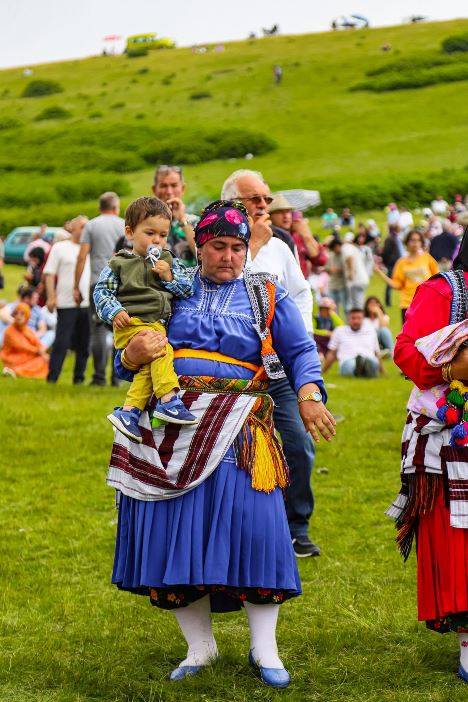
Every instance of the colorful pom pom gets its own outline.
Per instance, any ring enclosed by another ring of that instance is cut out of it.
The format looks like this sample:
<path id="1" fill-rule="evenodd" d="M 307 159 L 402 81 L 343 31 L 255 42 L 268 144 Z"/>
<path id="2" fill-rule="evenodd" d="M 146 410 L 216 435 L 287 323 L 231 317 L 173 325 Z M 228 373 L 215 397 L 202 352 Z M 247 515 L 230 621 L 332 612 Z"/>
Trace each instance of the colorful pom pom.
<path id="1" fill-rule="evenodd" d="M 454 425 L 458 423 L 460 419 L 460 414 L 458 410 L 456 408 L 452 407 L 448 407 L 445 413 L 445 422 L 449 425 Z"/>
<path id="2" fill-rule="evenodd" d="M 456 389 L 452 389 L 448 395 L 447 396 L 447 402 L 458 407 L 463 407 L 465 403 L 465 401 L 462 394 Z"/>

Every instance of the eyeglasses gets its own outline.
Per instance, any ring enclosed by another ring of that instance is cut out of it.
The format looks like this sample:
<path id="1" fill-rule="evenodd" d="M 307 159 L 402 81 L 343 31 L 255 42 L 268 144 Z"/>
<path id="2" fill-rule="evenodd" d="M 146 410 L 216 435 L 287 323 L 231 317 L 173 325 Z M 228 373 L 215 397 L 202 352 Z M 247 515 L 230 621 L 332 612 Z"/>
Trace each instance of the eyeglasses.
<path id="1" fill-rule="evenodd" d="M 252 202 L 252 203 L 256 205 L 260 205 L 262 201 L 264 201 L 266 205 L 270 205 L 273 201 L 274 198 L 272 196 L 252 195 L 254 196 L 244 197 L 240 197 L 239 199 L 243 201 L 247 200 Z"/>

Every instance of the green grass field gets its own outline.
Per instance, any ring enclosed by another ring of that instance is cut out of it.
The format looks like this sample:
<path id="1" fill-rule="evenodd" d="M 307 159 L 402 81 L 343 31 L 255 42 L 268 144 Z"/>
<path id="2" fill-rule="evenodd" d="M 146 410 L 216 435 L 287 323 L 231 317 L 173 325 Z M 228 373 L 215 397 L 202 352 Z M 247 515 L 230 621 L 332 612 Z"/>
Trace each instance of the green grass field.
<path id="1" fill-rule="evenodd" d="M 69 360 L 57 387 L 38 381 L 0 378 L 1 462 L 1 516 L 0 701 L 5 702 L 150 702 L 169 701 L 244 702 L 279 699 L 298 701 L 451 702 L 466 700 L 466 688 L 456 679 L 457 643 L 454 636 L 438 636 L 416 622 L 414 556 L 404 566 L 395 548 L 393 524 L 382 514 L 398 489 L 399 439 L 409 387 L 389 360 L 386 364 L 386 377 L 374 381 L 344 380 L 331 371 L 330 408 L 345 416 L 332 445 L 318 445 L 314 481 L 317 504 L 310 532 L 323 549 L 322 557 L 299 562 L 305 595 L 283 606 L 278 632 L 281 653 L 294 678 L 289 689 L 280 693 L 265 688 L 253 677 L 247 665 L 248 635 L 244 613 L 215 616 L 215 633 L 222 656 L 220 663 L 196 678 L 178 684 L 167 682 L 167 675 L 185 652 L 173 615 L 151 608 L 147 599 L 119 592 L 110 584 L 116 518 L 112 492 L 104 483 L 112 435 L 105 413 L 121 400 L 124 389 L 72 387 Z M 7 267 L 7 297 L 11 297 L 23 268 Z M 398 329 L 398 309 L 392 308 L 393 328 Z M 381 282 L 372 281 L 372 291 L 382 294 Z"/>
<path id="2" fill-rule="evenodd" d="M 122 178 L 126 181 L 125 200 L 150 192 L 153 164 L 144 164 L 139 153 L 151 143 L 151 129 L 180 130 L 244 128 L 273 137 L 279 148 L 252 160 L 217 160 L 187 167 L 188 199 L 206 201 L 218 195 L 223 180 L 234 169 L 247 165 L 263 171 L 272 188 L 349 186 L 363 182 L 369 190 L 384 180 L 420 176 L 446 168 L 452 170 L 467 167 L 468 112 L 463 96 L 467 81 L 439 84 L 424 88 L 383 93 L 350 92 L 348 88 L 365 78 L 366 71 L 400 60 L 411 62 L 440 54 L 440 43 L 446 36 L 468 30 L 467 19 L 346 32 L 281 36 L 249 42 L 227 43 L 223 53 L 194 54 L 188 49 L 151 53 L 143 58 L 101 57 L 36 66 L 32 78 L 58 81 L 64 89 L 62 93 L 39 98 L 20 97 L 30 78 L 23 77 L 21 68 L 1 71 L 0 107 L 5 119 L 0 120 L 0 229 L 4 235 L 12 225 L 33 224 L 40 219 L 56 225 L 79 212 L 95 215 L 98 192 Z M 45 109 L 59 106 L 72 113 L 68 120 L 36 120 Z M 280 87 L 273 86 L 272 67 L 277 62 L 284 67 L 284 80 Z M 194 101 L 189 96 L 202 88 L 212 94 L 210 98 Z M 104 160 L 121 155 L 127 165 L 109 166 Z M 67 197 L 57 195 L 56 187 L 73 189 Z M 392 45 L 391 53 L 381 52 L 383 43 Z M 17 127 L 9 127 L 5 120 L 17 120 Z M 79 196 L 90 187 L 95 195 Z"/>

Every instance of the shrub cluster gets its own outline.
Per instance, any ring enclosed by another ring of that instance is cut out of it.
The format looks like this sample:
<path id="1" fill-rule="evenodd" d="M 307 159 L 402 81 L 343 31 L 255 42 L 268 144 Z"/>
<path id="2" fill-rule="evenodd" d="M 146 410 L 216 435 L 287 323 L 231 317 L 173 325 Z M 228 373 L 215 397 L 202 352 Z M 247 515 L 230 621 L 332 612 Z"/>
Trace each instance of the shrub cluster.
<path id="1" fill-rule="evenodd" d="M 446 38 L 442 43 L 442 50 L 449 54 L 459 52 L 468 52 L 468 32 L 457 35 L 453 35 Z"/>
<path id="2" fill-rule="evenodd" d="M 212 97 L 212 93 L 208 91 L 197 91 L 190 94 L 189 99 L 194 100 L 199 100 L 203 99 L 210 98 Z"/>
<path id="3" fill-rule="evenodd" d="M 48 120 L 59 119 L 67 119 L 71 117 L 71 112 L 68 110 L 60 106 L 51 106 L 41 111 L 35 118 L 36 121 Z"/>
<path id="4" fill-rule="evenodd" d="M 382 76 L 378 76 L 351 86 L 350 91 L 359 91 L 384 92 L 407 89 L 419 88 L 440 83 L 444 83 L 468 80 L 468 62 L 458 62 L 447 65 L 438 66 L 432 69 L 409 69 L 399 72 L 386 73 Z"/>
<path id="5" fill-rule="evenodd" d="M 220 130 L 203 132 L 199 130 L 174 130 L 171 134 L 163 133 L 141 153 L 147 164 L 169 163 L 194 164 L 218 159 L 237 158 L 242 157 L 247 153 L 258 155 L 265 153 L 276 148 L 276 142 L 263 134 L 241 129 Z"/>
<path id="6" fill-rule="evenodd" d="M 3 208 L 27 207 L 49 203 L 63 203 L 80 202 L 90 200 L 96 201 L 99 195 L 106 190 L 112 190 L 124 196 L 130 193 L 130 187 L 128 181 L 119 175 L 90 172 L 75 175 L 70 174 L 65 177 L 61 176 L 53 176 L 45 179 L 34 174 L 33 167 L 28 181 L 28 187 L 24 188 L 24 176 L 16 173 L 4 175 L 0 181 L 0 201 Z"/>
<path id="7" fill-rule="evenodd" d="M 146 56 L 148 55 L 148 48 L 144 46 L 135 46 L 131 47 L 127 47 L 126 52 L 127 56 L 130 58 L 134 58 Z"/>
<path id="8" fill-rule="evenodd" d="M 423 206 L 432 200 L 435 193 L 440 193 L 448 200 L 453 199 L 456 193 L 468 191 L 468 165 L 465 169 L 453 170 L 445 169 L 434 173 L 413 177 L 379 178 L 378 182 L 371 182 L 351 183 L 340 186 L 314 184 L 320 190 L 323 206 L 337 209 L 349 206 L 358 209 L 379 209 L 386 203 L 393 201 L 400 202 L 411 208 Z"/>
<path id="9" fill-rule="evenodd" d="M 22 123 L 17 118 L 5 116 L 6 117 L 0 117 L 0 131 L 2 131 L 20 127 Z"/>
<path id="10" fill-rule="evenodd" d="M 63 92 L 63 87 L 58 82 L 51 80 L 38 79 L 29 82 L 25 87 L 22 94 L 22 97 L 40 97 Z"/>
<path id="11" fill-rule="evenodd" d="M 132 124 L 119 122 L 105 123 L 75 123 L 73 131 L 57 125 L 17 131 L 14 142 L 7 132 L 0 132 L 0 173 L 16 172 L 23 173 L 32 171 L 43 174 L 74 174 L 86 171 L 120 173 L 136 171 L 157 163 L 199 163 L 216 159 L 243 157 L 248 152 L 258 155 L 265 153 L 276 147 L 275 141 L 263 134 L 242 129 L 210 130 L 183 128 L 156 128 L 136 120 Z"/>
<path id="12" fill-rule="evenodd" d="M 443 65 L 451 64 L 463 61 L 468 61 L 468 56 L 456 56 L 433 52 L 427 53 L 423 53 L 419 53 L 404 59 L 391 61 L 366 71 L 366 76 L 371 77 L 379 76 L 388 73 L 405 72 L 409 70 L 412 71 L 420 69 L 428 69 Z"/>

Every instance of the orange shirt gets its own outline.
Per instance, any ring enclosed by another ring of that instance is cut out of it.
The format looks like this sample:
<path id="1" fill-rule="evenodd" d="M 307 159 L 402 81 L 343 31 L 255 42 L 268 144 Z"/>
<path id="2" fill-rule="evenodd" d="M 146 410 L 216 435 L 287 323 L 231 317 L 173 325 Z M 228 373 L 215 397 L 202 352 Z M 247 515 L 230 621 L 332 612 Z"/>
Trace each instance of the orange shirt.
<path id="1" fill-rule="evenodd" d="M 400 308 L 407 309 L 410 305 L 415 293 L 419 285 L 427 280 L 432 276 L 439 272 L 438 264 L 432 256 L 426 252 L 421 252 L 416 258 L 402 257 L 396 263 L 393 272 L 392 279 L 397 285 L 400 292 Z"/>

